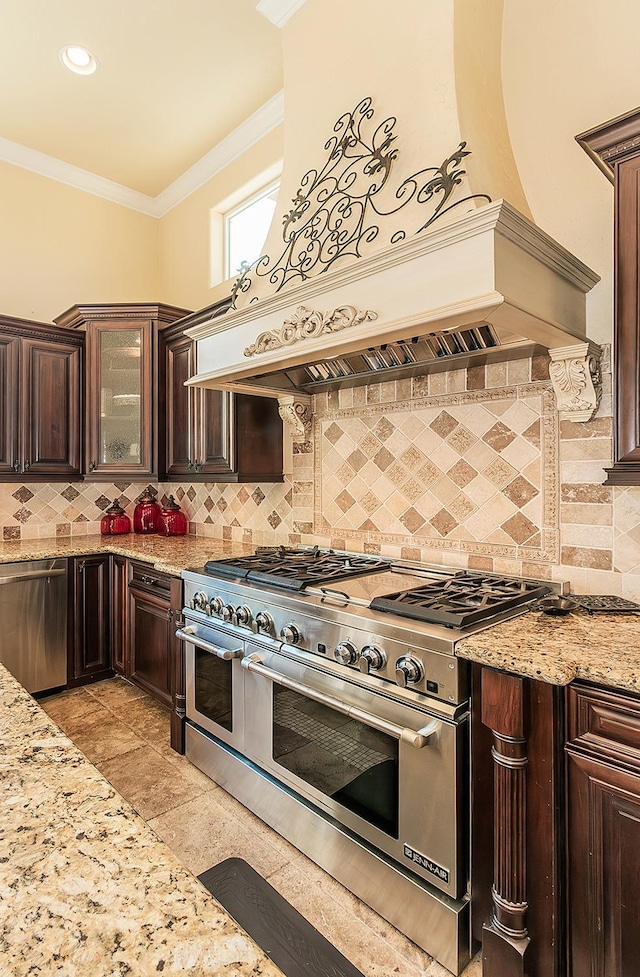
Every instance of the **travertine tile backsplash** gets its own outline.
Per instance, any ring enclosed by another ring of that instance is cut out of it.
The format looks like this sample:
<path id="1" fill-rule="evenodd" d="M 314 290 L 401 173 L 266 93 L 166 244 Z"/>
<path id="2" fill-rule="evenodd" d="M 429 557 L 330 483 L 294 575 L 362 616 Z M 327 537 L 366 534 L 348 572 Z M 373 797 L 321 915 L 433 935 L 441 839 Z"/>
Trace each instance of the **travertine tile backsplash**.
<path id="1" fill-rule="evenodd" d="M 271 542 L 310 543 L 508 573 L 570 579 L 575 591 L 619 593 L 640 600 L 640 487 L 612 489 L 601 485 L 612 459 L 611 368 L 605 360 L 603 399 L 595 420 L 584 424 L 559 421 L 544 356 L 394 382 L 383 382 L 316 397 L 313 439 L 294 446 L 284 483 L 259 485 L 193 483 L 155 485 L 161 498 L 173 492 L 187 514 L 192 533 L 257 545 Z M 134 503 L 146 485 L 126 482 L 108 483 L 0 483 L 0 521 L 5 539 L 97 533 L 102 512 L 117 494 L 132 516 Z"/>

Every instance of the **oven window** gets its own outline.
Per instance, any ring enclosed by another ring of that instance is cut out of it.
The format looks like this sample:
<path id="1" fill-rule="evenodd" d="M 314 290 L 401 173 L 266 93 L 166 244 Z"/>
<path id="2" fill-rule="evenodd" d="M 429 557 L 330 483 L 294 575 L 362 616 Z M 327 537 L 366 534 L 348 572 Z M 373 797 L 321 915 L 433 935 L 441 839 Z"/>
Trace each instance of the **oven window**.
<path id="1" fill-rule="evenodd" d="M 315 702 L 296 692 L 273 685 L 273 758 L 281 766 L 392 837 L 398 838 L 398 740 L 355 720 L 351 719 L 324 705 Z"/>
<path id="2" fill-rule="evenodd" d="M 233 732 L 232 719 L 232 671 L 231 662 L 223 660 L 203 650 L 195 648 L 195 707 L 198 712 L 228 731 Z"/>

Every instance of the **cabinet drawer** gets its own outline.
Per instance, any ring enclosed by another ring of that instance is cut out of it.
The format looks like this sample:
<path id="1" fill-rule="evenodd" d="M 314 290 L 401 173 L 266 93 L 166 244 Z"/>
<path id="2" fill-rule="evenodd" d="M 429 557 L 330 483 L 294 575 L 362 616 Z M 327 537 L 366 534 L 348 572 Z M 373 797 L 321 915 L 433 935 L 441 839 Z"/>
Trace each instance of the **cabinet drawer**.
<path id="1" fill-rule="evenodd" d="M 568 687 L 568 737 L 570 746 L 631 767 L 640 771 L 640 699 L 623 693 L 583 686 L 577 683 Z"/>
<path id="2" fill-rule="evenodd" d="M 131 570 L 130 587 L 135 587 L 146 592 L 153 593 L 163 596 L 170 601 L 171 591 L 171 576 L 155 570 L 149 565 L 131 562 Z"/>

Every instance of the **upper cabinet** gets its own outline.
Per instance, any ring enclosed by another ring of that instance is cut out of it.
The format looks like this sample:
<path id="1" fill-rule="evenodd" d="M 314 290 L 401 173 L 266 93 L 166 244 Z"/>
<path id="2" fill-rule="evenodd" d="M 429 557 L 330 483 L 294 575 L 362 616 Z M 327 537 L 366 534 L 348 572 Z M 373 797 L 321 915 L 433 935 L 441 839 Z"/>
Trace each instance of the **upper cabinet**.
<path id="1" fill-rule="evenodd" d="M 195 341 L 184 335 L 184 330 L 221 314 L 227 310 L 230 301 L 226 300 L 178 321 L 160 331 L 159 358 L 159 434 L 160 478 L 168 480 L 222 482 L 257 481 L 281 481 L 283 476 L 283 433 L 277 400 L 204 388 L 184 387 L 184 381 L 197 373 Z"/>
<path id="2" fill-rule="evenodd" d="M 579 143 L 615 186 L 614 234 L 615 240 L 615 313 L 614 336 L 615 388 L 614 466 L 608 470 L 607 485 L 640 485 L 640 108 L 577 136 Z"/>
<path id="3" fill-rule="evenodd" d="M 85 393 L 86 401 L 85 470 L 88 478 L 110 480 L 118 476 L 134 480 L 154 476 L 157 471 L 157 383 L 157 332 L 159 327 L 184 316 L 186 310 L 160 304 L 132 304 L 128 305 L 75 305 L 55 320 L 60 326 L 85 330 L 87 364 Z"/>
<path id="4" fill-rule="evenodd" d="M 74 479 L 81 474 L 81 385 L 84 337 L 52 326 L 6 316 L 0 316 L 0 474 L 3 480 Z"/>

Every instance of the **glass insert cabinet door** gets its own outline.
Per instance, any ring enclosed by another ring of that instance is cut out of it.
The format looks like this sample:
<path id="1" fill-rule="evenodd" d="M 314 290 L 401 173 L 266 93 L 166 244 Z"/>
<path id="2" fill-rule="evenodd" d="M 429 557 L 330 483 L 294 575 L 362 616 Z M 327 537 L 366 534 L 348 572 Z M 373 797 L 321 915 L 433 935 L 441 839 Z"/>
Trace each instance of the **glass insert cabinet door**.
<path id="1" fill-rule="evenodd" d="M 151 475 L 153 471 L 152 391 L 152 361 L 153 323 L 149 320 L 88 322 L 87 328 L 88 350 L 87 375 L 87 472 L 89 476 L 122 474 L 132 476 Z"/>

